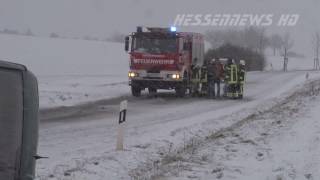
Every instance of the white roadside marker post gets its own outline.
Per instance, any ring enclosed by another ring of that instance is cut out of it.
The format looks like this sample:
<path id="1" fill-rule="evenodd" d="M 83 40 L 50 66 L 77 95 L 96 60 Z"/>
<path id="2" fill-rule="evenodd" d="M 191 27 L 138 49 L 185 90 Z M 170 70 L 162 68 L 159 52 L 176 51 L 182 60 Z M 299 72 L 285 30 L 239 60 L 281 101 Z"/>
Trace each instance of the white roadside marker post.
<path id="1" fill-rule="evenodd" d="M 126 120 L 127 103 L 127 100 L 125 100 L 120 103 L 120 109 L 119 116 L 118 129 L 117 144 L 116 149 L 117 151 L 121 151 L 123 150 L 124 132 L 124 124 Z"/>

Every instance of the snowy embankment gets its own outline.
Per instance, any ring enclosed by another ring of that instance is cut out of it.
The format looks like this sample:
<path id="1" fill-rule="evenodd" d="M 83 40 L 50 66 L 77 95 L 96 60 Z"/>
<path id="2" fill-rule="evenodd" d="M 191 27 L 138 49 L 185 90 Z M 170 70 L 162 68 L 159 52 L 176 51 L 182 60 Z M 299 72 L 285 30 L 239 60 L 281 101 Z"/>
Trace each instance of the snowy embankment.
<path id="1" fill-rule="evenodd" d="M 39 80 L 40 102 L 41 109 L 63 106 L 70 106 L 86 102 L 117 97 L 129 93 L 129 89 L 127 83 L 128 61 L 128 55 L 124 52 L 123 44 L 119 43 L 97 42 L 78 40 L 58 39 L 8 35 L 0 34 L 0 59 L 23 64 L 36 74 Z"/>
<path id="2" fill-rule="evenodd" d="M 244 119 L 238 124 L 223 131 L 214 134 L 196 145 L 188 148 L 189 151 L 185 151 L 179 154 L 175 153 L 170 155 L 177 157 L 168 163 L 164 163 L 157 167 L 157 171 L 150 172 L 158 179 L 220 179 L 224 180 L 235 179 L 240 180 L 273 179 L 277 180 L 294 179 L 303 179 L 310 180 L 319 179 L 320 175 L 319 171 L 320 165 L 320 123 L 319 118 L 320 102 L 320 79 L 312 81 L 309 81 L 271 108 L 265 110 L 256 112 Z"/>

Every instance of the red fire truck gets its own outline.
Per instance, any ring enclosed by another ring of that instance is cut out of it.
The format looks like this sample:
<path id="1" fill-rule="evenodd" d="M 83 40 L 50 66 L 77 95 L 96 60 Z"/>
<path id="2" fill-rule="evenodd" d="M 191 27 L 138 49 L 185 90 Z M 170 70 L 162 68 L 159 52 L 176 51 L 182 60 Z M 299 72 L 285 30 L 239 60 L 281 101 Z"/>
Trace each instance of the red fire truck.
<path id="1" fill-rule="evenodd" d="M 148 89 L 149 93 L 156 93 L 158 89 L 174 89 L 178 96 L 182 97 L 186 94 L 187 89 L 191 89 L 192 85 L 191 77 L 192 77 L 193 68 L 202 67 L 204 60 L 204 39 L 202 34 L 187 32 L 177 32 L 175 27 L 167 28 L 137 27 L 137 31 L 133 33 L 125 38 L 125 50 L 129 52 L 130 58 L 129 84 L 131 87 L 132 95 L 137 97 L 141 95 L 142 90 Z"/>

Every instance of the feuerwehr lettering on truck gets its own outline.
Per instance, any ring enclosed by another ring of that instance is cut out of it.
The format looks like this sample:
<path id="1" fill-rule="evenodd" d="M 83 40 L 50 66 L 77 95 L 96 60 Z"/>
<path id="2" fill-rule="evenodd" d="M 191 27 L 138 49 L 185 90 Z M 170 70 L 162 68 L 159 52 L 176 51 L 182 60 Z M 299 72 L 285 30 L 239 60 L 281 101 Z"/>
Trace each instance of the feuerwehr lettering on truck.
<path id="1" fill-rule="evenodd" d="M 165 64 L 173 64 L 174 62 L 174 60 L 170 59 L 135 59 L 133 60 L 135 64 L 162 64 L 160 65 Z"/>

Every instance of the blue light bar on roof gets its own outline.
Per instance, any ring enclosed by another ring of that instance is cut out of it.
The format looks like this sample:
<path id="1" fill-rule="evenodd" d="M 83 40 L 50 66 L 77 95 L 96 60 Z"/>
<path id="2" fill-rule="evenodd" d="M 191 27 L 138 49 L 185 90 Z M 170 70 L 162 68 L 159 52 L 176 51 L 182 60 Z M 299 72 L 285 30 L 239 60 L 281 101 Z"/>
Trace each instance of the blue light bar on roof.
<path id="1" fill-rule="evenodd" d="M 172 32 L 176 32 L 177 30 L 177 28 L 175 27 L 171 27 L 170 30 Z"/>

